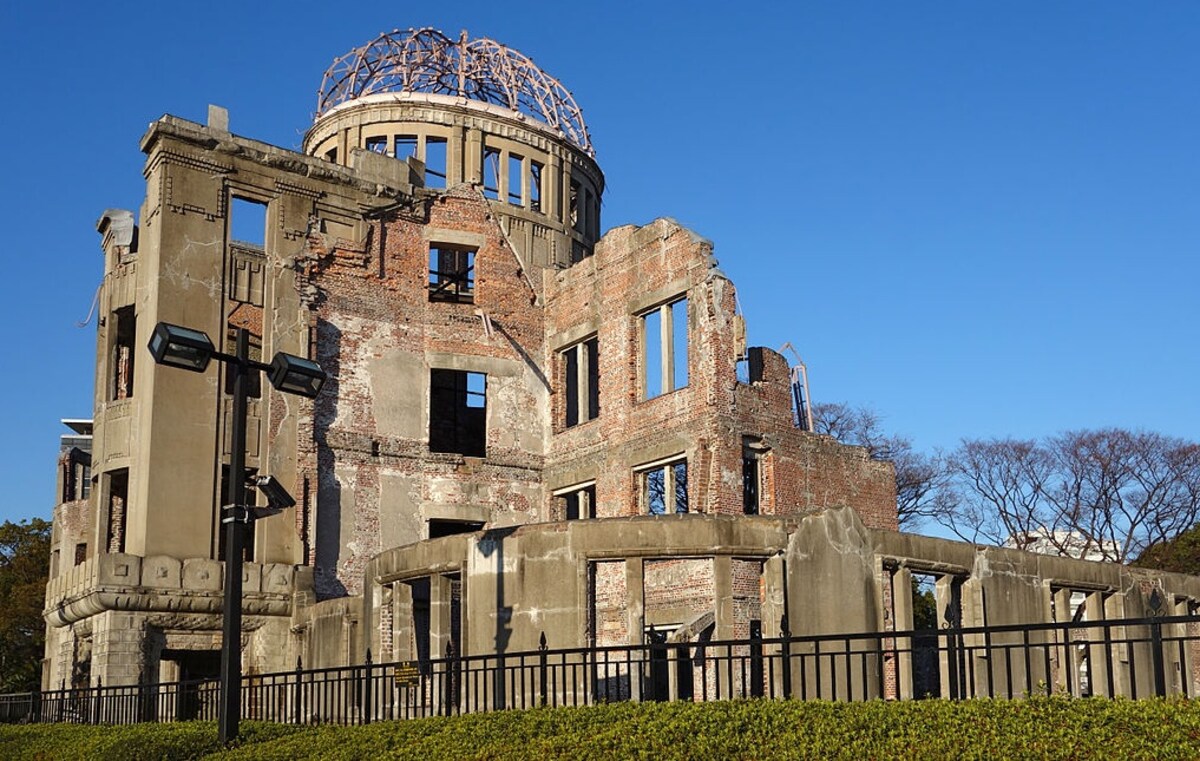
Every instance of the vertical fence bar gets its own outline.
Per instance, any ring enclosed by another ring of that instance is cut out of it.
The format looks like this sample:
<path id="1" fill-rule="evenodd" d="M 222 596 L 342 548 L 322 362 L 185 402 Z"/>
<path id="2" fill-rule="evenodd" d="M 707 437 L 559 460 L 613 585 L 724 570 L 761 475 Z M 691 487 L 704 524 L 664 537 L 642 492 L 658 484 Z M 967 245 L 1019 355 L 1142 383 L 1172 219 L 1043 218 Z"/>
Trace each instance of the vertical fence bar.
<path id="1" fill-rule="evenodd" d="M 786 614 L 781 617 L 780 626 L 782 640 L 781 645 L 782 662 L 781 666 L 782 682 L 782 697 L 788 700 L 791 696 L 791 680 L 792 673 L 790 655 L 790 642 L 791 634 L 789 628 L 789 621 Z"/>
<path id="2" fill-rule="evenodd" d="M 538 653 L 539 657 L 538 662 L 539 673 L 538 694 L 538 705 L 543 707 L 547 705 L 547 639 L 544 630 L 540 634 Z"/>
<path id="3" fill-rule="evenodd" d="M 370 648 L 367 648 L 365 656 L 365 662 L 364 675 L 365 681 L 362 694 L 361 724 L 370 724 L 372 715 L 372 658 Z"/>
<path id="4" fill-rule="evenodd" d="M 292 723 L 297 724 L 301 724 L 302 706 L 302 700 L 301 685 L 303 678 L 302 660 L 298 655 L 296 664 L 295 677 L 295 684 L 293 698 L 293 704 Z"/>
<path id="5" fill-rule="evenodd" d="M 100 724 L 101 712 L 101 701 L 102 677 L 97 677 L 96 687 L 91 691 L 93 698 L 92 703 L 91 724 L 96 725 Z"/>
<path id="6" fill-rule="evenodd" d="M 1159 619 L 1153 618 L 1150 625 L 1150 635 L 1152 651 L 1152 663 L 1155 694 L 1160 697 L 1165 697 L 1167 693 L 1166 686 L 1162 632 L 1162 628 Z"/>

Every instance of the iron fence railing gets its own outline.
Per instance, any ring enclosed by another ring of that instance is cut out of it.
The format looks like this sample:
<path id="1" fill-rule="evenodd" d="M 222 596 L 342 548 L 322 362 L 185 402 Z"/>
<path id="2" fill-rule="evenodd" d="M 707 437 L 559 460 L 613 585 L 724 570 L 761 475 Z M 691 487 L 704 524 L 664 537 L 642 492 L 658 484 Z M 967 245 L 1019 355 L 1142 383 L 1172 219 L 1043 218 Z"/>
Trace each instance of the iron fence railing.
<path id="1" fill-rule="evenodd" d="M 999 697 L 1014 698 L 1040 694 L 1139 698 L 1172 695 L 1195 696 L 1200 685 L 1200 615 L 1118 620 L 825 635 L 791 636 L 783 619 L 780 636 L 721 641 L 703 638 L 676 642 L 661 634 L 642 645 L 549 649 L 543 634 L 539 649 L 505 654 L 459 655 L 448 645 L 445 657 L 407 662 L 371 663 L 331 668 L 305 669 L 299 661 L 292 671 L 243 676 L 240 713 L 245 719 L 292 723 L 366 724 L 375 721 L 547 706 L 582 705 L 620 701 L 776 698 L 839 700 Z M 217 718 L 219 687 L 216 681 L 193 680 L 122 686 L 93 686 L 0 696 L 0 721 L 103 723 L 157 722 Z"/>

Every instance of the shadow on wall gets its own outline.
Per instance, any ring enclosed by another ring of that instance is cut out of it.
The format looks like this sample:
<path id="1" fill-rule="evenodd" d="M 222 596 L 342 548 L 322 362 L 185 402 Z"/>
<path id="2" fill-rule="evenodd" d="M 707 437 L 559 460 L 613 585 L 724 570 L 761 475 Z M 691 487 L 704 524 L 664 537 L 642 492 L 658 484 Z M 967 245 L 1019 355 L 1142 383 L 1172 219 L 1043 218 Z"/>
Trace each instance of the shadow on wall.
<path id="1" fill-rule="evenodd" d="M 502 655 L 507 651 L 512 634 L 511 620 L 513 609 L 513 605 L 506 605 L 504 583 L 506 576 L 504 572 L 504 542 L 516 532 L 516 526 L 486 530 L 478 542 L 479 550 L 485 558 L 494 558 L 495 578 L 495 614 L 496 628 L 494 642 L 494 653 Z"/>
<path id="2" fill-rule="evenodd" d="M 337 574 L 342 548 L 341 525 L 342 512 L 340 483 L 335 473 L 335 455 L 327 440 L 329 430 L 338 415 L 340 356 L 342 333 L 336 326 L 326 320 L 319 320 L 317 327 L 318 361 L 329 376 L 314 409 L 314 438 L 317 449 L 317 486 L 314 526 L 315 557 L 314 584 L 318 600 L 345 596 L 347 591 Z"/>

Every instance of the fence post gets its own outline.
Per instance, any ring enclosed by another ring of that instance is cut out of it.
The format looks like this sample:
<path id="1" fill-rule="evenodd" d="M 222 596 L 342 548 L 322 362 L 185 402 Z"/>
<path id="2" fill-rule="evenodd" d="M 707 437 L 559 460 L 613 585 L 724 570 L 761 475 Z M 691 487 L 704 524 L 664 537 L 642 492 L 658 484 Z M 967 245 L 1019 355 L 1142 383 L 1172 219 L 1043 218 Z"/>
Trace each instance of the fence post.
<path id="1" fill-rule="evenodd" d="M 1167 693 L 1163 652 L 1163 645 L 1161 624 L 1158 618 L 1153 618 L 1150 626 L 1151 632 L 1152 660 L 1155 695 L 1165 697 Z"/>
<path id="2" fill-rule="evenodd" d="M 301 724 L 302 700 L 302 661 L 301 656 L 297 656 L 295 675 L 296 680 L 295 684 L 293 700 L 293 723 L 297 724 Z"/>
<path id="3" fill-rule="evenodd" d="M 445 650 L 445 669 L 443 691 L 443 705 L 444 715 L 449 716 L 454 715 L 454 710 L 457 704 L 457 653 L 452 639 L 448 639 Z"/>
<path id="4" fill-rule="evenodd" d="M 372 660 L 370 647 L 366 650 L 365 667 L 365 681 L 363 686 L 364 692 L 362 696 L 362 709 L 361 724 L 369 724 L 371 721 L 371 701 L 372 687 L 371 683 L 372 677 Z"/>
<path id="5" fill-rule="evenodd" d="M 544 707 L 547 703 L 547 639 L 544 630 L 541 633 L 539 643 L 539 681 L 538 704 Z"/>
<path id="6" fill-rule="evenodd" d="M 791 689 L 790 634 L 788 617 L 785 613 L 781 618 L 780 625 L 780 630 L 782 641 L 781 647 L 782 657 L 781 671 L 782 677 L 782 698 L 787 699 L 791 697 Z"/>
<path id="7" fill-rule="evenodd" d="M 30 701 L 30 723 L 41 723 L 41 701 L 40 682 L 34 689 L 31 694 Z"/>
<path id="8" fill-rule="evenodd" d="M 96 725 L 100 724 L 101 709 L 100 706 L 102 687 L 102 678 L 98 676 L 96 686 L 93 691 L 93 699 L 91 724 Z"/>

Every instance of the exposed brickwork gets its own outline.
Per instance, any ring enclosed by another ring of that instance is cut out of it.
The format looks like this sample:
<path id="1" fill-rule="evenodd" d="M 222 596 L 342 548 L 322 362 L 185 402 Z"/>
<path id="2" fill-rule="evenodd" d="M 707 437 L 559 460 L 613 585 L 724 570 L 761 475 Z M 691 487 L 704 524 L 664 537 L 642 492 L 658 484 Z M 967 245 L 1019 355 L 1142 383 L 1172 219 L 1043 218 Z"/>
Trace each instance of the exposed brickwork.
<path id="1" fill-rule="evenodd" d="M 648 624 L 674 626 L 687 624 L 697 617 L 714 610 L 715 597 L 713 561 L 710 557 L 686 559 L 654 560 L 644 562 L 644 605 Z"/>
<path id="2" fill-rule="evenodd" d="M 626 644 L 628 640 L 627 610 L 628 606 L 628 594 L 625 561 L 600 561 L 592 563 L 592 612 L 591 616 L 593 640 L 597 646 L 612 646 Z"/>

